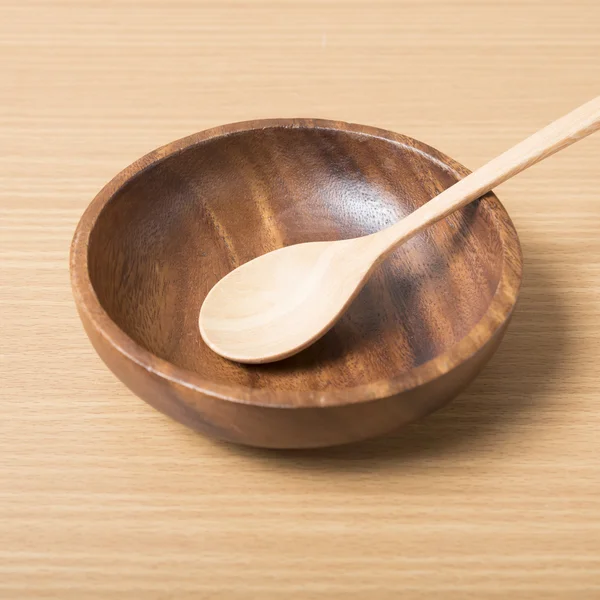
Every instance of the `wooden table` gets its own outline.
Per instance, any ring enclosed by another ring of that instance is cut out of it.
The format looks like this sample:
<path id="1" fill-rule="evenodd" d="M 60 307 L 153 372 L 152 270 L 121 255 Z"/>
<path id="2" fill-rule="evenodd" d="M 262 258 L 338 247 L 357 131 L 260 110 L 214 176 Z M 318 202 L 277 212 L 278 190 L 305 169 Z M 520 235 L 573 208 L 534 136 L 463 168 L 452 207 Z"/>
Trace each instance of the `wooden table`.
<path id="1" fill-rule="evenodd" d="M 67 260 L 72 231 L 90 199 L 110 177 L 142 154 L 173 139 L 220 123 L 272 116 L 309 116 L 353 121 L 395 130 L 425 141 L 474 168 L 538 128 L 600 92 L 600 5 L 597 0 L 422 1 L 163 1 L 3 0 L 0 6 L 0 279 L 2 376 L 0 410 L 0 597 L 8 599 L 325 598 L 363 599 L 600 598 L 600 136 L 592 137 L 500 187 L 498 192 L 520 232 L 526 265 L 522 299 L 502 348 L 479 379 L 448 408 L 394 436 L 354 447 L 307 453 L 251 451 L 210 441 L 166 419 L 127 391 L 100 362 L 83 333 L 71 299 Z"/>

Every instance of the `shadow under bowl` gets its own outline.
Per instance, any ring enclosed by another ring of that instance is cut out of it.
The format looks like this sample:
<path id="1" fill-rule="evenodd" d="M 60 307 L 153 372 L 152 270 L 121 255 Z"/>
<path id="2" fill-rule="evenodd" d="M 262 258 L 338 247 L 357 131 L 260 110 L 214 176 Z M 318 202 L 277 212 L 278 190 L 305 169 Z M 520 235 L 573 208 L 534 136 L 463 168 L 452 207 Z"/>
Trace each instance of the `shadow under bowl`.
<path id="1" fill-rule="evenodd" d="M 515 304 L 522 276 L 522 258 L 517 234 L 503 206 L 491 193 L 427 229 L 394 252 L 375 273 L 340 321 L 320 340 L 296 356 L 268 365 L 235 364 L 213 353 L 202 341 L 198 327 L 199 308 L 211 287 L 233 268 L 263 253 L 294 243 L 364 236 L 391 225 L 469 173 L 464 167 L 425 144 L 395 133 L 348 123 L 302 119 L 282 119 L 238 123 L 201 132 L 153 151 L 117 175 L 94 199 L 78 225 L 71 248 L 71 277 L 77 308 L 88 336 L 104 362 L 133 392 L 170 417 L 211 436 L 248 445 L 278 448 L 318 447 L 346 443 L 382 434 L 425 415 L 450 400 L 473 379 L 498 347 Z"/>

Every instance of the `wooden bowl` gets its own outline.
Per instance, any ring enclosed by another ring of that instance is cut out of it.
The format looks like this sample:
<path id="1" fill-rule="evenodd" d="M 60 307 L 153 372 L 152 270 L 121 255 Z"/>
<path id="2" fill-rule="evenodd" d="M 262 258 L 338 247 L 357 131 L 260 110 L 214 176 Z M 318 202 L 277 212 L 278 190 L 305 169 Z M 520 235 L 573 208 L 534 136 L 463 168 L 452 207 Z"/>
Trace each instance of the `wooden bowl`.
<path id="1" fill-rule="evenodd" d="M 209 289 L 232 268 L 276 247 L 313 240 L 333 240 L 372 233 L 395 222 L 465 175 L 469 171 L 434 149 L 402 135 L 364 126 L 322 120 L 284 119 L 233 124 L 192 135 L 148 154 L 116 176 L 95 198 L 78 224 L 71 250 L 71 274 L 75 299 L 85 330 L 102 360 L 130 389 L 160 411 L 201 432 L 233 442 L 273 448 L 317 447 L 344 443 L 383 434 L 439 408 L 466 386 L 477 374 L 499 345 L 516 301 L 522 273 L 522 260 L 517 234 L 504 208 L 493 193 L 438 223 L 396 251 L 378 270 L 339 323 L 317 343 L 294 357 L 269 365 L 239 365 L 214 354 L 202 341 L 197 325 L 200 306 Z"/>

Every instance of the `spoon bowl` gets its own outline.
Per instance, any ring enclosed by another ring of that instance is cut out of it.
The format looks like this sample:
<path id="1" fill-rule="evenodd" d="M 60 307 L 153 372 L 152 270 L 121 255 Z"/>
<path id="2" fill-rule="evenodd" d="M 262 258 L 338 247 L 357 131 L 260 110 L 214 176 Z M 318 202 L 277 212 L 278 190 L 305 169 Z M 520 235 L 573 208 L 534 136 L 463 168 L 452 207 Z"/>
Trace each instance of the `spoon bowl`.
<path id="1" fill-rule="evenodd" d="M 495 351 L 509 322 L 520 284 L 522 264 L 517 234 L 504 208 L 491 192 L 426 229 L 392 252 L 374 271 L 340 320 L 320 339 L 296 355 L 271 364 L 237 364 L 214 353 L 202 339 L 198 326 L 199 311 L 213 286 L 235 268 L 267 252 L 318 239 L 325 243 L 372 234 L 393 224 L 469 173 L 464 167 L 430 147 L 401 135 L 364 126 L 320 120 L 284 119 L 235 124 L 202 132 L 160 148 L 124 170 L 99 193 L 81 219 L 72 244 L 71 271 L 74 294 L 82 322 L 97 352 L 116 375 L 139 396 L 174 419 L 214 437 L 255 446 L 283 448 L 328 446 L 371 437 L 397 428 L 443 405 L 467 385 Z M 291 290 L 299 279 L 282 272 Z M 350 284 L 362 275 L 353 270 L 349 274 Z M 214 297 L 224 307 L 229 299 Z"/>
<path id="2" fill-rule="evenodd" d="M 202 337 L 211 349 L 228 359 L 244 363 L 255 364 L 280 360 L 305 348 L 329 329 L 339 310 L 339 304 L 332 301 L 335 296 L 323 292 L 334 278 L 338 294 L 342 289 L 349 305 L 372 264 L 372 260 L 364 260 L 370 255 L 364 252 L 357 260 L 347 261 L 348 253 L 356 251 L 356 246 L 363 241 L 359 239 L 335 242 L 310 242 L 284 247 L 244 264 L 230 273 L 208 293 L 200 311 L 199 324 Z M 288 350 L 282 351 L 282 341 Z"/>

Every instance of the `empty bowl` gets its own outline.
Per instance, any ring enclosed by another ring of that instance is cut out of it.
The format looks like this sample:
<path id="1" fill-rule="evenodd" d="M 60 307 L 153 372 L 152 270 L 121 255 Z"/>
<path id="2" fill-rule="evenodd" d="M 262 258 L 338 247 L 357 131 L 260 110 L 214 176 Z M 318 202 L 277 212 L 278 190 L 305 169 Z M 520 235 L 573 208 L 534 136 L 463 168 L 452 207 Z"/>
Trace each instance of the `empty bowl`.
<path id="1" fill-rule="evenodd" d="M 230 270 L 261 254 L 293 243 L 363 236 L 393 224 L 468 173 L 464 167 L 430 147 L 405 136 L 365 126 L 323 120 L 281 119 L 232 124 L 195 134 L 154 151 L 121 172 L 94 198 L 78 225 L 71 248 L 71 278 L 78 311 L 91 342 L 104 362 L 132 391 L 163 413 L 203 433 L 232 442 L 272 448 L 318 447 L 346 443 L 389 432 L 440 407 L 467 386 L 498 347 L 514 308 L 521 280 L 522 260 L 517 234 L 503 206 L 491 193 L 425 230 L 394 252 L 377 270 L 340 321 L 323 338 L 297 355 L 273 364 L 244 365 L 231 362 L 212 352 L 203 342 L 198 329 L 198 312 L 209 289 Z"/>

